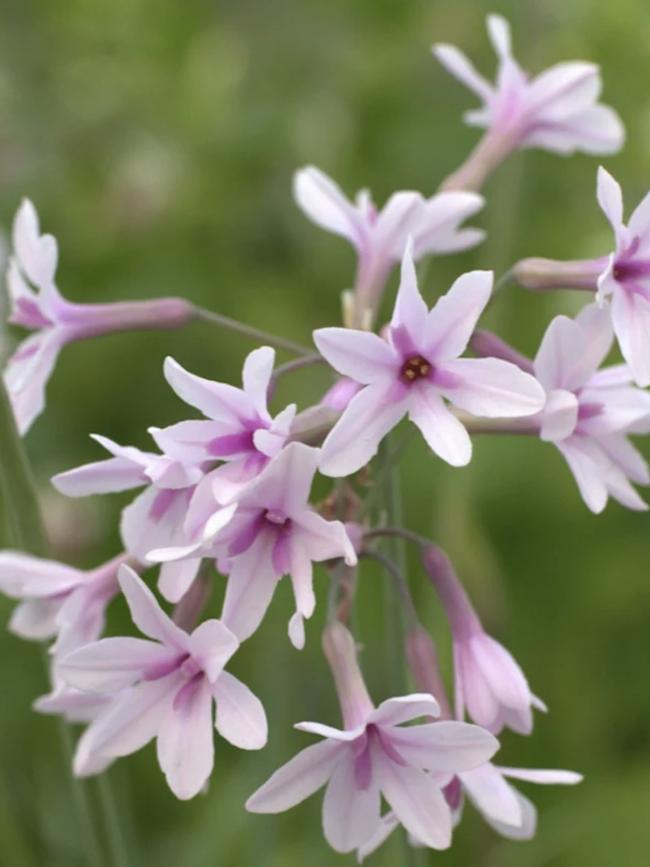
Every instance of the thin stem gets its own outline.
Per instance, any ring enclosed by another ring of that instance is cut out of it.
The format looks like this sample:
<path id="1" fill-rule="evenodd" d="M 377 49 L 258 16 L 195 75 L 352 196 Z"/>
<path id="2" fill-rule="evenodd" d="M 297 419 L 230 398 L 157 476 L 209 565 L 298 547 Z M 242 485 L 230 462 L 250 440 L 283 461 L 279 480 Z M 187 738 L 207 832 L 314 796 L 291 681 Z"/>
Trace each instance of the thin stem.
<path id="1" fill-rule="evenodd" d="M 389 526 L 374 528 L 364 533 L 364 539 L 371 539 L 383 537 L 395 538 L 409 541 L 422 547 L 426 547 L 435 543 L 421 535 L 405 528 Z"/>
<path id="2" fill-rule="evenodd" d="M 372 549 L 367 549 L 362 552 L 361 557 L 372 559 L 379 563 L 392 578 L 399 593 L 404 609 L 406 615 L 409 621 L 409 628 L 415 628 L 418 624 L 417 611 L 405 576 L 396 565 L 394 561 L 379 551 Z"/>
<path id="3" fill-rule="evenodd" d="M 113 788 L 108 775 L 108 770 L 97 777 L 97 786 L 101 808 L 105 820 L 107 839 L 113 867 L 128 867 L 129 859 L 122 831 L 120 818 Z"/>
<path id="4" fill-rule="evenodd" d="M 310 356 L 314 354 L 312 349 L 292 341 L 240 322 L 234 319 L 201 307 L 195 307 L 194 311 L 197 319 L 224 328 L 228 329 L 260 342 L 289 352 L 298 356 Z"/>

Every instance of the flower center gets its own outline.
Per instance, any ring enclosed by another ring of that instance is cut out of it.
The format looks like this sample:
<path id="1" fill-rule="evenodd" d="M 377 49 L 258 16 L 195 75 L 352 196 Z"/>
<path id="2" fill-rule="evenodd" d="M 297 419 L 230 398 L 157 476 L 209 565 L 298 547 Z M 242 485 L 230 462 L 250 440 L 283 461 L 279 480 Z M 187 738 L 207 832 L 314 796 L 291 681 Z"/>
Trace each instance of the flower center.
<path id="1" fill-rule="evenodd" d="M 290 529 L 291 524 L 291 520 L 282 512 L 270 509 L 265 511 L 264 516 L 265 520 L 279 528 L 286 529 L 286 530 Z"/>
<path id="2" fill-rule="evenodd" d="M 428 377 L 432 370 L 432 366 L 430 362 L 421 355 L 417 354 L 409 357 L 403 363 L 400 373 L 400 378 L 408 384 L 420 379 Z"/>

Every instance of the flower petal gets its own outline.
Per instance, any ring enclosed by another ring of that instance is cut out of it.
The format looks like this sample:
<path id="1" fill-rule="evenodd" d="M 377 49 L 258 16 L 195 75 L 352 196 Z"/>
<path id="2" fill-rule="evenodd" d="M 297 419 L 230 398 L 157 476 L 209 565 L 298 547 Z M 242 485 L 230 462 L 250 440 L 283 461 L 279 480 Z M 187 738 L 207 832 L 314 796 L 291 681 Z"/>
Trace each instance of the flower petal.
<path id="1" fill-rule="evenodd" d="M 541 440 L 553 442 L 563 440 L 574 433 L 578 419 L 578 400 L 572 392 L 561 389 L 556 389 L 549 392 L 543 412 L 540 434 Z"/>
<path id="2" fill-rule="evenodd" d="M 355 779 L 353 762 L 351 758 L 346 761 L 341 761 L 334 771 L 327 787 L 323 803 L 323 827 L 326 840 L 336 852 L 345 853 L 352 851 L 366 842 L 375 830 L 380 816 L 380 798 L 379 791 L 375 786 L 364 790 L 357 787 Z"/>
<path id="3" fill-rule="evenodd" d="M 48 597 L 63 593 L 74 588 L 86 580 L 85 573 L 55 561 L 35 557 L 18 551 L 2 550 L 0 554 L 0 591 L 9 597 L 17 599 L 28 597 Z"/>
<path id="4" fill-rule="evenodd" d="M 573 437 L 555 444 L 567 462 L 578 486 L 581 496 L 590 510 L 597 514 L 603 511 L 607 502 L 608 492 L 603 477 L 606 472 L 602 457 L 596 445 L 583 438 Z"/>
<path id="5" fill-rule="evenodd" d="M 126 565 L 120 567 L 118 578 L 121 588 L 124 594 L 134 623 L 142 633 L 172 648 L 186 652 L 189 636 L 177 626 L 159 606 L 153 594 L 135 572 Z"/>
<path id="6" fill-rule="evenodd" d="M 217 704 L 216 727 L 221 736 L 240 749 L 255 750 L 263 748 L 267 742 L 268 728 L 265 711 L 261 702 L 248 687 L 232 675 L 224 671 L 220 675 L 212 687 L 212 692 Z"/>
<path id="7" fill-rule="evenodd" d="M 214 683 L 222 675 L 224 666 L 237 650 L 239 646 L 239 642 L 234 634 L 220 620 L 212 619 L 201 623 L 190 635 L 186 648 L 192 657 L 201 667 L 210 683 Z"/>
<path id="8" fill-rule="evenodd" d="M 600 166 L 598 170 L 597 179 L 597 198 L 600 206 L 610 223 L 617 239 L 620 237 L 623 223 L 623 200 L 621 187 L 608 171 L 604 167 Z"/>
<path id="9" fill-rule="evenodd" d="M 339 187 L 325 174 L 312 165 L 295 172 L 293 186 L 294 197 L 298 205 L 313 222 L 325 229 L 345 237 L 358 248 L 362 245 L 365 236 L 363 221 L 359 212 L 344 195 Z"/>
<path id="10" fill-rule="evenodd" d="M 494 92 L 491 84 L 481 75 L 477 71 L 466 56 L 453 45 L 439 43 L 432 47 L 433 54 L 444 67 L 455 77 L 471 90 L 475 92 L 479 98 L 486 102 L 490 100 Z"/>
<path id="11" fill-rule="evenodd" d="M 66 683 L 80 690 L 99 693 L 117 691 L 131 685 L 140 679 L 152 679 L 149 675 L 159 670 L 168 672 L 170 667 L 178 657 L 177 653 L 166 646 L 149 640 L 125 637 L 103 639 L 81 647 L 59 660 L 57 664 L 57 672 Z"/>
<path id="12" fill-rule="evenodd" d="M 410 399 L 409 418 L 418 426 L 431 449 L 441 458 L 453 466 L 464 466 L 471 460 L 472 448 L 470 437 L 462 424 L 445 405 L 442 398 L 433 387 L 426 386 L 411 390 Z"/>
<path id="13" fill-rule="evenodd" d="M 250 352 L 244 363 L 242 376 L 244 390 L 258 414 L 263 418 L 268 417 L 267 404 L 268 387 L 272 376 L 275 359 L 275 350 L 269 346 L 264 346 Z"/>
<path id="14" fill-rule="evenodd" d="M 368 721 L 383 726 L 396 726 L 401 723 L 410 721 L 419 717 L 438 717 L 440 713 L 440 708 L 438 703 L 432 695 L 425 693 L 417 693 L 409 695 L 391 698 L 384 701 L 371 713 Z"/>
<path id="15" fill-rule="evenodd" d="M 612 319 L 616 335 L 623 355 L 633 372 L 636 383 L 642 387 L 650 386 L 650 303 L 638 294 L 635 294 L 622 290 L 614 293 L 611 306 Z"/>
<path id="16" fill-rule="evenodd" d="M 276 814 L 287 810 L 300 803 L 323 786 L 331 776 L 344 748 L 340 743 L 326 740 L 308 747 L 300 752 L 273 774 L 246 802 L 246 808 L 249 812 Z"/>
<path id="17" fill-rule="evenodd" d="M 222 614 L 222 621 L 238 638 L 241 643 L 255 632 L 261 622 L 272 599 L 278 580 L 272 561 L 273 538 L 261 536 L 246 552 L 234 558 L 227 584 Z"/>
<path id="18" fill-rule="evenodd" d="M 42 412 L 45 406 L 45 391 L 47 383 L 54 369 L 59 352 L 65 341 L 60 329 L 52 328 L 32 335 L 20 343 L 17 349 L 7 363 L 4 373 L 4 380 L 11 402 L 19 432 L 22 436 L 28 431 L 34 421 Z"/>
<path id="19" fill-rule="evenodd" d="M 489 762 L 479 767 L 461 774 L 460 778 L 464 788 L 475 806 L 483 815 L 495 821 L 516 827 L 522 823 L 523 819 L 522 807 L 516 790 L 506 782 L 500 770 Z"/>
<path id="20" fill-rule="evenodd" d="M 492 290 L 493 274 L 489 271 L 474 271 L 462 275 L 456 280 L 448 292 L 439 299 L 427 316 L 424 340 L 424 354 L 429 360 L 439 362 L 458 357 L 466 348 L 480 316 L 488 301 Z"/>
<path id="21" fill-rule="evenodd" d="M 396 376 L 399 363 L 395 353 L 388 343 L 376 334 L 347 328 L 324 328 L 314 331 L 313 338 L 320 353 L 335 370 L 343 375 L 363 384 L 385 381 Z"/>
<path id="22" fill-rule="evenodd" d="M 527 769 L 503 767 L 498 767 L 497 770 L 505 776 L 514 779 L 546 785 L 574 785 L 580 783 L 583 779 L 583 775 L 579 773 L 567 770 Z"/>
<path id="23" fill-rule="evenodd" d="M 520 417 L 534 414 L 543 408 L 546 398 L 543 388 L 535 378 L 512 363 L 496 358 L 461 358 L 445 362 L 442 371 L 451 374 L 454 385 L 440 388 L 445 397 L 455 405 L 476 416 L 491 417 Z"/>
<path id="24" fill-rule="evenodd" d="M 164 374 L 170 386 L 183 401 L 198 409 L 207 417 L 225 423 L 234 423 L 251 416 L 253 409 L 249 398 L 243 391 L 230 385 L 208 380 L 190 373 L 169 356 L 164 362 Z"/>
<path id="25" fill-rule="evenodd" d="M 434 772 L 446 772 L 455 774 L 476 768 L 489 761 L 498 749 L 499 744 L 495 737 L 482 727 L 463 722 L 449 721 L 442 721 L 426 724 L 395 728 L 389 734 L 391 743 L 410 765 Z"/>
<path id="26" fill-rule="evenodd" d="M 391 331 L 403 331 L 408 335 L 415 346 L 419 346 L 422 341 L 428 308 L 418 288 L 417 279 L 413 258 L 413 243 L 411 238 L 405 248 L 402 259 L 400 283 L 391 322 Z"/>
<path id="27" fill-rule="evenodd" d="M 161 721 L 157 739 L 157 755 L 160 766 L 173 793 L 181 800 L 186 800 L 195 796 L 202 790 L 212 771 L 214 759 L 214 749 L 212 723 L 212 696 L 207 682 L 203 682 L 193 693 L 177 706 L 177 702 L 171 703 Z"/>

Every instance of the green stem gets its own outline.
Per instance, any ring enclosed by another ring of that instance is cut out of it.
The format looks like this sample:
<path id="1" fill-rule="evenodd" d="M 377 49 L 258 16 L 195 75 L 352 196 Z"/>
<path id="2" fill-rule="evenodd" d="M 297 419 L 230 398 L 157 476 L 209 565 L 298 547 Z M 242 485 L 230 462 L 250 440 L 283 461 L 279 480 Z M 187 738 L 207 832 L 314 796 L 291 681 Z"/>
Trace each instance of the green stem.
<path id="1" fill-rule="evenodd" d="M 201 307 L 194 307 L 196 319 L 228 329 L 259 342 L 291 353 L 298 356 L 314 356 L 314 351 L 310 348 L 273 334 L 238 321 L 234 319 Z"/>

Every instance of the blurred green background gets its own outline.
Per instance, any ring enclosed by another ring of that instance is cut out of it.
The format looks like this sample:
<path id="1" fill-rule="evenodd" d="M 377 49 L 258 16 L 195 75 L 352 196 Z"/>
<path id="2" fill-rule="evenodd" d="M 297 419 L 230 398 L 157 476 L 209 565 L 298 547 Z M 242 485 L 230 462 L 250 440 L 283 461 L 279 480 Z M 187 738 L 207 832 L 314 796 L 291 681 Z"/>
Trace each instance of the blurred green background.
<path id="1" fill-rule="evenodd" d="M 62 247 L 58 284 L 71 300 L 104 301 L 174 294 L 306 343 L 312 328 L 339 321 L 339 293 L 352 282 L 353 254 L 343 241 L 312 226 L 291 202 L 290 186 L 293 169 L 314 162 L 349 192 L 368 185 L 381 203 L 394 189 L 413 188 L 428 194 L 465 157 L 477 134 L 460 122 L 473 98 L 438 66 L 428 51 L 434 39 L 456 43 L 491 75 L 495 63 L 484 30 L 484 14 L 501 10 L 513 24 L 516 55 L 532 71 L 566 59 L 591 59 L 603 65 L 606 101 L 618 107 L 629 131 L 626 149 L 606 164 L 623 183 L 629 209 L 650 186 L 650 92 L 648 88 L 650 13 L 646 0 L 542 0 L 536 3 L 460 0 L 239 0 L 235 3 L 193 0 L 0 0 L 0 223 L 7 229 L 22 195 L 31 196 Z M 435 537 L 453 557 L 490 631 L 515 653 L 551 714 L 539 718 L 532 739 L 503 736 L 503 764 L 579 769 L 587 778 L 578 789 L 526 790 L 541 810 L 538 838 L 529 844 L 501 841 L 468 806 L 451 852 L 410 857 L 398 834 L 370 861 L 372 865 L 436 864 L 460 867 L 644 867 L 650 850 L 650 747 L 648 519 L 611 504 L 600 518 L 588 513 L 559 454 L 540 442 L 502 438 L 477 440 L 472 465 L 455 471 L 434 459 L 416 437 L 402 459 L 405 520 L 412 528 Z M 337 723 L 339 717 L 318 641 L 327 587 L 320 571 L 318 612 L 308 630 L 308 648 L 298 654 L 285 637 L 291 602 L 287 586 L 280 589 L 264 627 L 238 654 L 234 670 L 262 697 L 270 717 L 270 746 L 260 754 L 241 753 L 220 741 L 210 792 L 188 804 L 176 802 L 166 788 L 151 747 L 110 771 L 131 866 L 316 867 L 347 862 L 328 849 L 320 832 L 320 795 L 281 817 L 248 816 L 242 802 L 274 769 L 311 740 L 289 726 L 302 718 Z M 208 377 L 238 381 L 246 340 L 197 324 L 180 333 L 115 336 L 65 349 L 48 390 L 48 408 L 27 439 L 58 558 L 92 567 L 118 550 L 117 517 L 128 496 L 67 501 L 48 486 L 50 474 L 100 456 L 87 434 L 96 432 L 146 448 L 146 427 L 180 420 L 186 411 L 162 381 L 161 362 L 166 353 Z M 54 720 L 31 713 L 30 702 L 47 688 L 38 648 L 3 632 L 0 636 L 0 864 L 15 867 L 76 867 L 87 863 Z M 486 266 L 501 274 L 521 256 L 584 257 L 610 250 L 610 231 L 594 200 L 597 159 L 526 152 L 501 169 L 487 187 L 488 206 L 475 222 L 488 228 L 489 241 L 473 252 L 432 262 L 424 286 L 432 299 L 462 270 Z M 584 297 L 529 295 L 511 286 L 492 307 L 485 322 L 531 354 L 552 315 L 577 311 Z M 393 690 L 395 663 L 378 575 L 370 570 L 360 578 L 359 629 L 368 681 L 377 701 Z M 448 635 L 415 558 L 408 571 L 422 614 L 448 658 Z M 303 406 L 328 382 L 324 371 L 297 374 L 278 396 L 278 406 L 291 392 Z M 112 628 L 127 624 L 122 602 L 117 602 Z M 0 611 L 5 622 L 12 606 L 3 598 Z"/>

